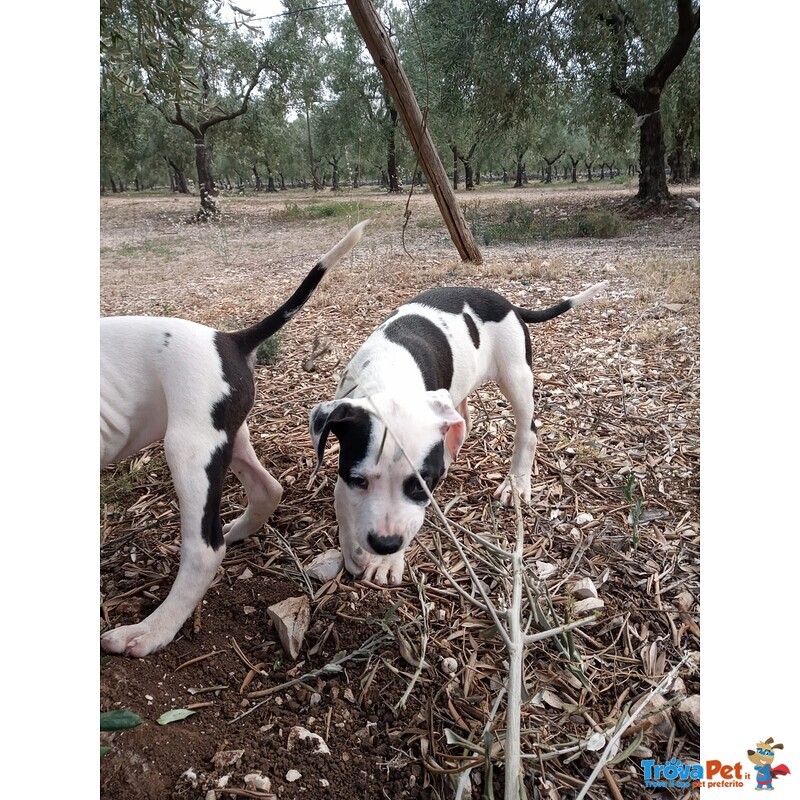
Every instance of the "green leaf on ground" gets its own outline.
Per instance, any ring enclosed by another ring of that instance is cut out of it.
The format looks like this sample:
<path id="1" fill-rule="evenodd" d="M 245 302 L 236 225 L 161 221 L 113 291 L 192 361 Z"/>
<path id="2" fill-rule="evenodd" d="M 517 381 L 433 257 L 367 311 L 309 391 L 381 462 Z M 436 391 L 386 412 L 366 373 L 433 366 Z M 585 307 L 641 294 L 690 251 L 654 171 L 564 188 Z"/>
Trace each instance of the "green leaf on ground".
<path id="1" fill-rule="evenodd" d="M 196 711 L 188 709 L 173 709 L 167 712 L 166 712 L 159 717 L 157 721 L 159 725 L 164 725 L 184 719 L 187 717 L 196 713 Z"/>
<path id="2" fill-rule="evenodd" d="M 142 718 L 130 711 L 124 710 L 114 710 L 116 711 L 101 712 L 100 717 L 100 731 L 111 731 L 135 728 L 143 722 Z"/>

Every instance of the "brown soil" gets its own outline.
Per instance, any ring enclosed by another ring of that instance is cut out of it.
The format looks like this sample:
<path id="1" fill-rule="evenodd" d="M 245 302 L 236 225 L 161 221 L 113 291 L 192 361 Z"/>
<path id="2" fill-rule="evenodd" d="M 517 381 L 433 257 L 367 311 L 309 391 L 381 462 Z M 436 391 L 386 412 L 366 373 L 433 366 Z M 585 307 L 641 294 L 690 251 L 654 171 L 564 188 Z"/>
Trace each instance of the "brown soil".
<path id="1" fill-rule="evenodd" d="M 469 220 L 521 198 L 554 219 L 587 207 L 615 208 L 625 219 L 624 235 L 610 239 L 565 239 L 483 247 L 483 266 L 460 264 L 428 194 L 414 195 L 404 249 L 401 232 L 405 199 L 364 190 L 337 198 L 299 193 L 226 198 L 222 223 L 183 225 L 195 209 L 197 198 L 121 196 L 101 200 L 101 313 L 169 315 L 230 329 L 251 323 L 281 303 L 315 261 L 359 218 L 373 217 L 365 238 L 282 333 L 277 364 L 257 369 L 257 400 L 248 422 L 258 456 L 284 486 L 284 501 L 262 533 L 230 549 L 199 610 L 167 649 L 143 659 L 102 657 L 100 710 L 131 709 L 145 720 L 138 728 L 103 736 L 111 751 L 101 762 L 101 793 L 110 800 L 234 797 L 327 798 L 452 798 L 459 771 L 470 766 L 471 797 L 483 797 L 489 782 L 502 797 L 504 702 L 489 725 L 492 759 L 453 741 L 453 734 L 481 745 L 508 659 L 485 614 L 455 591 L 443 568 L 470 594 L 468 571 L 431 516 L 409 553 L 405 581 L 398 589 L 380 589 L 343 574 L 323 586 L 306 582 L 300 567 L 324 549 L 338 546 L 332 500 L 336 458 L 332 451 L 312 487 L 307 486 L 314 460 L 306 425 L 311 405 L 333 396 L 339 371 L 369 332 L 398 304 L 430 286 L 462 284 L 492 287 L 520 305 L 544 306 L 602 279 L 610 280 L 606 297 L 532 330 L 540 438 L 532 506 L 524 510 L 526 564 L 545 562 L 556 568 L 543 579 L 555 625 L 571 617 L 573 581 L 589 576 L 606 604 L 597 623 L 571 633 L 571 656 L 550 638 L 531 647 L 525 661 L 528 701 L 522 705 L 523 751 L 538 756 L 525 762 L 529 797 L 573 798 L 595 766 L 600 753 L 568 750 L 594 732 L 612 730 L 627 709 L 685 657 L 661 715 L 644 714 L 620 745 L 633 750 L 595 782 L 589 797 L 644 797 L 640 759 L 697 758 L 700 735 L 678 702 L 699 692 L 699 215 L 679 202 L 665 214 L 627 214 L 631 188 L 605 186 L 560 189 L 486 190 L 460 195 Z M 177 570 L 179 546 L 177 506 L 159 444 L 101 474 L 101 629 L 139 621 L 165 597 Z M 490 496 L 509 460 L 514 429 L 503 397 L 487 385 L 472 402 L 473 432 L 436 497 L 452 522 L 513 549 L 515 512 L 497 508 Z M 266 610 L 275 601 L 310 593 L 313 621 L 297 663 L 284 654 Z M 631 473 L 645 505 L 635 532 L 622 486 Z M 323 736 L 331 755 L 288 741 L 297 724 Z M 481 562 L 481 551 L 464 538 L 472 564 L 502 602 L 503 590 Z M 238 515 L 244 496 L 230 477 L 223 502 L 224 521 Z M 352 204 L 350 216 L 314 216 L 313 208 L 342 201 Z M 196 713 L 176 723 L 157 724 L 164 711 L 191 707 Z M 328 341 L 331 349 L 305 372 L 315 339 Z M 269 777 L 269 790 L 244 781 L 253 772 Z M 352 654 L 339 671 L 321 672 L 327 663 Z M 442 671 L 444 657 L 456 659 L 456 673 Z"/>

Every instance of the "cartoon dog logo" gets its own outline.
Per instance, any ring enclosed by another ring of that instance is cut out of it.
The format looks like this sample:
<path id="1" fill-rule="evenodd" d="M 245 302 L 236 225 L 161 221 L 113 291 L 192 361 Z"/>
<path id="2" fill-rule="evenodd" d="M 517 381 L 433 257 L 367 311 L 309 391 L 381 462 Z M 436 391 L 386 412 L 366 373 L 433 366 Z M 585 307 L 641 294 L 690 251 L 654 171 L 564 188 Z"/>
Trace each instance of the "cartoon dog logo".
<path id="1" fill-rule="evenodd" d="M 748 758 L 755 766 L 757 785 L 756 790 L 773 790 L 772 779 L 790 774 L 789 768 L 783 764 L 772 767 L 775 755 L 775 750 L 785 748 L 782 743 L 773 744 L 774 740 L 771 736 L 765 742 L 757 742 L 756 750 L 747 750 Z"/>

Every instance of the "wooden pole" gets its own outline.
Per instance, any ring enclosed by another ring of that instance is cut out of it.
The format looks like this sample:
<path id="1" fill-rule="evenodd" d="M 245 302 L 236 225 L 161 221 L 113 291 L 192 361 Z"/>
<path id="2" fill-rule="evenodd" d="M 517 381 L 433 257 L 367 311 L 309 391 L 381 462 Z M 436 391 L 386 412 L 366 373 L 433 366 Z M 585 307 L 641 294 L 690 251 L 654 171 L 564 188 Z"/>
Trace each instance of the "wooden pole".
<path id="1" fill-rule="evenodd" d="M 431 138 L 410 84 L 387 32 L 369 0 L 346 0 L 352 16 L 394 102 L 403 122 L 407 135 L 420 163 L 452 239 L 463 261 L 468 261 L 478 264 L 482 263 L 482 255 L 467 225 Z"/>

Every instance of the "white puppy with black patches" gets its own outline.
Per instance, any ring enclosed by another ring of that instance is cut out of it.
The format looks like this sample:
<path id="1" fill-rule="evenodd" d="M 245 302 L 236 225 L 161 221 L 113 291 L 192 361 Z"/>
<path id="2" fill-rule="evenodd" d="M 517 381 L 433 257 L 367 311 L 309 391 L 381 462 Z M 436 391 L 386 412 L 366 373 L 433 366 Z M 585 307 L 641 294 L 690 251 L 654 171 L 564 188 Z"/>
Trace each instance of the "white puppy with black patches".
<path id="1" fill-rule="evenodd" d="M 362 237 L 365 222 L 356 226 L 313 267 L 291 298 L 272 314 L 249 328 L 227 334 L 187 320 L 162 317 L 107 317 L 100 321 L 100 467 L 120 460 L 163 438 L 166 457 L 178 497 L 181 519 L 181 557 L 177 577 L 166 599 L 141 623 L 116 628 L 101 636 L 101 645 L 106 651 L 142 657 L 168 644 L 204 596 L 224 556 L 226 546 L 257 532 L 276 508 L 282 496 L 281 486 L 257 460 L 245 421 L 256 397 L 253 371 L 257 347 L 293 317 L 312 294 L 328 269 L 346 257 Z M 229 467 L 242 483 L 249 501 L 243 514 L 223 528 L 219 514 L 224 478 Z"/>
<path id="2" fill-rule="evenodd" d="M 372 333 L 344 370 L 334 400 L 315 405 L 310 416 L 310 430 L 320 468 L 328 433 L 333 433 L 340 443 L 338 474 L 334 495 L 341 549 L 348 572 L 383 585 L 396 585 L 403 579 L 405 550 L 421 527 L 429 500 L 409 463 L 409 459 L 432 492 L 456 456 L 471 426 L 466 397 L 489 380 L 494 380 L 511 405 L 516 427 L 510 473 L 493 494 L 506 506 L 512 503 L 511 475 L 524 502 L 531 502 L 531 474 L 537 439 L 535 434 L 531 342 L 527 324 L 547 321 L 593 298 L 606 286 L 604 281 L 547 309 L 535 311 L 517 307 L 492 290 L 454 287 L 428 290 L 399 308 Z"/>

